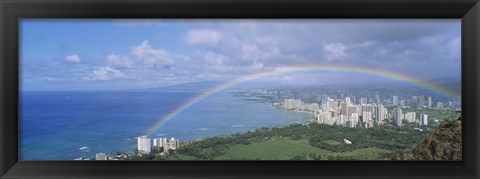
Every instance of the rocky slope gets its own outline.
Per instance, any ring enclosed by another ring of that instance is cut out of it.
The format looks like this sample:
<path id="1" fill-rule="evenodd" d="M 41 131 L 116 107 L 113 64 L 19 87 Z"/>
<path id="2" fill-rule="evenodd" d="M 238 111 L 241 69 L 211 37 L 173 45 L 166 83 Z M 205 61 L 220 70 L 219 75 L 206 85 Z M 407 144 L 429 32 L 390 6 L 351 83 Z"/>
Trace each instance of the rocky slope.
<path id="1" fill-rule="evenodd" d="M 439 126 L 434 133 L 423 140 L 423 142 L 417 145 L 413 148 L 407 151 L 396 154 L 393 160 L 462 160 L 462 146 L 461 119 L 453 121 L 446 120 L 440 123 Z"/>

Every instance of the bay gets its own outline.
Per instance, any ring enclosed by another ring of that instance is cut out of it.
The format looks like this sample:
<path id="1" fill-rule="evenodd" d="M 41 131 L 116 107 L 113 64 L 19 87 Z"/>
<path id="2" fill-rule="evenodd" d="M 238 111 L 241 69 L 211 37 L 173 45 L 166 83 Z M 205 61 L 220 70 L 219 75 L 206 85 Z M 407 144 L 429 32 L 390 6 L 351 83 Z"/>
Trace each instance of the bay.
<path id="1" fill-rule="evenodd" d="M 136 137 L 145 134 L 147 130 L 168 113 L 198 94 L 197 92 L 131 91 L 89 92 L 55 91 L 22 91 L 20 98 L 20 118 L 19 122 L 20 130 L 19 136 L 20 160 L 70 160 L 81 157 L 92 158 L 99 152 L 129 151 L 136 148 Z M 285 125 L 306 121 L 312 118 L 311 114 L 287 111 L 271 107 L 270 103 L 254 101 L 249 101 L 234 96 L 232 92 L 224 91 L 209 96 L 179 113 L 150 134 L 149 138 L 168 137 L 173 137 L 184 141 L 248 131 L 263 127 L 269 127 Z"/>

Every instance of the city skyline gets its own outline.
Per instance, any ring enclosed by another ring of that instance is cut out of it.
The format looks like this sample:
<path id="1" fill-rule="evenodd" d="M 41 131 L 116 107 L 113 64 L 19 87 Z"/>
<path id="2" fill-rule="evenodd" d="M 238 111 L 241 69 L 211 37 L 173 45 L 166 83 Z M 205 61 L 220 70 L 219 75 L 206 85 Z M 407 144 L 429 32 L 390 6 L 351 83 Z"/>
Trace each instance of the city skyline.
<path id="1" fill-rule="evenodd" d="M 227 81 L 247 75 L 276 68 L 310 64 L 365 66 L 409 75 L 421 79 L 432 79 L 446 77 L 460 77 L 460 20 L 454 20 L 273 20 L 67 20 L 21 20 L 21 90 L 95 90 L 151 88 L 186 83 L 208 81 Z M 258 82 L 281 82 L 285 84 L 329 84 L 364 81 L 371 83 L 389 81 L 373 75 L 360 75 L 350 72 L 313 71 L 274 75 L 263 79 L 254 79 Z"/>

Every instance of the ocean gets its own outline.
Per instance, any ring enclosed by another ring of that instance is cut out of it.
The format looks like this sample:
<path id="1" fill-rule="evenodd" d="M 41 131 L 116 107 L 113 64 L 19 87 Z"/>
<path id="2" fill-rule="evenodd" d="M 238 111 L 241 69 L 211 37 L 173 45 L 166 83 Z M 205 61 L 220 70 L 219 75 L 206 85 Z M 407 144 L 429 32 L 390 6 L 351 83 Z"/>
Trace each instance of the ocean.
<path id="1" fill-rule="evenodd" d="M 106 153 L 118 151 L 130 151 L 136 148 L 136 137 L 142 135 L 156 122 L 163 116 L 184 102 L 198 94 L 194 92 L 131 91 L 85 92 L 22 91 L 20 96 L 19 145 L 19 160 L 71 160 L 82 157 L 87 158 L 94 158 L 96 153 L 102 152 Z M 306 121 L 312 118 L 312 114 L 289 111 L 273 108 L 269 102 L 250 101 L 234 96 L 232 92 L 225 91 L 207 97 L 177 115 L 153 132 L 149 137 L 153 138 L 164 137 L 170 138 L 174 137 L 184 141 L 248 131 L 263 127 L 281 126 Z"/>

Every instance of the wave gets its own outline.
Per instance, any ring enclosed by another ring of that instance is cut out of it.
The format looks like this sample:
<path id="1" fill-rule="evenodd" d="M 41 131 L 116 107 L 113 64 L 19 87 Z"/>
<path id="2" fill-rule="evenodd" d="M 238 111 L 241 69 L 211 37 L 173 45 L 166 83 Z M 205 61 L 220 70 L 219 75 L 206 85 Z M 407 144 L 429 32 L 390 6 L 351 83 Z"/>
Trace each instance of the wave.
<path id="1" fill-rule="evenodd" d="M 80 150 L 84 152 L 89 152 L 90 150 L 91 149 L 87 146 L 82 147 L 78 148 Z"/>
<path id="2" fill-rule="evenodd" d="M 231 126 L 235 128 L 236 127 L 245 127 L 247 125 L 238 124 L 233 125 Z"/>
<path id="3" fill-rule="evenodd" d="M 198 128 L 200 129 L 196 129 L 202 131 L 208 130 L 208 128 Z"/>

